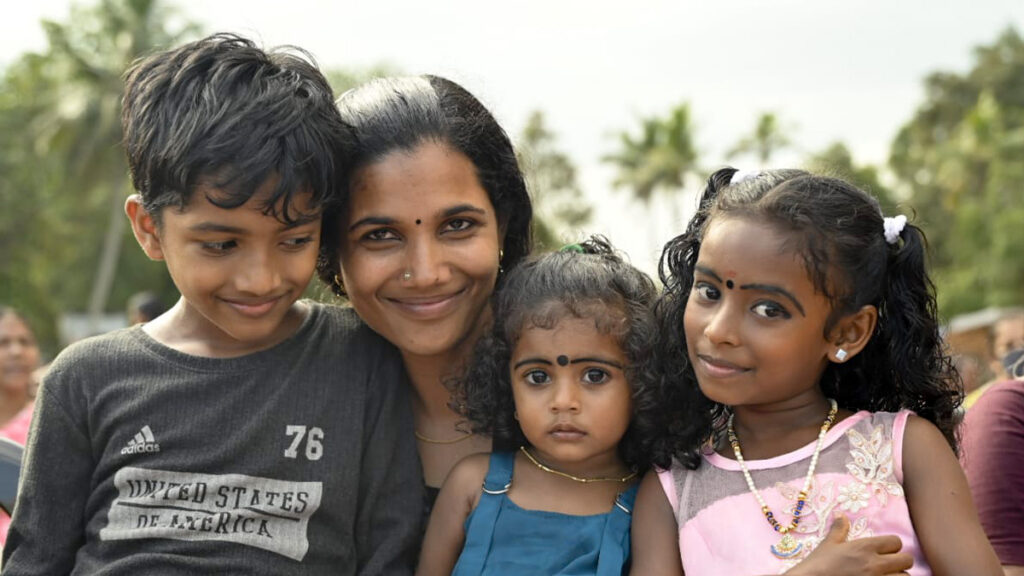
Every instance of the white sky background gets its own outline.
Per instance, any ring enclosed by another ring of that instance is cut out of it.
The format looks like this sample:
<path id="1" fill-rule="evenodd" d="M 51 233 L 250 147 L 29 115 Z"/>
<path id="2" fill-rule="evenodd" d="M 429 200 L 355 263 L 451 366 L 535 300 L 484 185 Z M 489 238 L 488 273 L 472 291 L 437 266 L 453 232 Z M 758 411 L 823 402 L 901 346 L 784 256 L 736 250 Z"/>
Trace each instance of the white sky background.
<path id="1" fill-rule="evenodd" d="M 684 228 L 662 204 L 654 223 L 640 206 L 629 202 L 628 190 L 612 190 L 613 168 L 600 162 L 601 156 L 615 150 L 617 131 L 637 131 L 640 117 L 663 114 L 680 102 L 689 101 L 696 123 L 701 165 L 709 169 L 723 165 L 725 151 L 751 129 L 759 112 L 772 111 L 780 115 L 798 149 L 772 161 L 778 165 L 795 162 L 837 140 L 848 144 L 857 163 L 885 164 L 892 137 L 923 100 L 922 79 L 935 70 L 966 72 L 972 61 L 972 47 L 991 43 L 1010 24 L 1024 33 L 1024 3 L 1020 0 L 945 1 L 941 0 L 723 0 L 716 2 L 637 0 L 507 0 L 503 2 L 480 0 L 253 0 L 241 1 L 177 0 L 182 13 L 211 31 L 235 31 L 260 39 L 264 45 L 295 44 L 313 52 L 322 67 L 360 68 L 386 62 L 408 74 L 435 73 L 459 82 L 484 101 L 514 138 L 533 109 L 542 109 L 558 143 L 580 169 L 580 183 L 597 209 L 595 221 L 585 231 L 605 234 L 640 266 L 653 273 L 659 245 Z M 0 66 L 27 50 L 41 50 L 45 45 L 39 18 L 67 21 L 70 3 L 65 0 L 6 1 L 0 20 Z M 702 183 L 690 182 L 681 216 L 686 218 Z"/>

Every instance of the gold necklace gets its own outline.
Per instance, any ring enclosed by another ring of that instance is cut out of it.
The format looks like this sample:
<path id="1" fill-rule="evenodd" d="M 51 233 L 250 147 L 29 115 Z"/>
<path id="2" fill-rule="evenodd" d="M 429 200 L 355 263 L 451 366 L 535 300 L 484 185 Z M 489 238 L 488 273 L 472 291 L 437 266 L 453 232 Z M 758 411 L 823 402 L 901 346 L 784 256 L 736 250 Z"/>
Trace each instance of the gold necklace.
<path id="1" fill-rule="evenodd" d="M 633 471 L 627 475 L 619 478 L 609 477 L 587 478 L 582 478 L 553 469 L 546 466 L 535 459 L 525 446 L 521 446 L 520 451 L 537 467 L 545 472 L 560 476 L 581 483 L 606 482 L 612 482 L 625 483 L 637 476 L 637 472 Z"/>
<path id="2" fill-rule="evenodd" d="M 417 439 L 426 443 L 443 445 L 459 443 L 474 436 L 475 434 L 471 432 L 465 433 L 463 435 L 453 439 L 447 440 L 441 440 L 433 439 L 423 435 L 417 431 L 414 430 L 414 434 Z"/>
<path id="3" fill-rule="evenodd" d="M 819 456 L 827 433 L 834 421 L 837 413 L 837 402 L 833 399 L 828 399 L 831 407 L 821 427 L 808 471 L 802 489 L 799 493 L 791 522 L 788 526 L 780 525 L 767 505 L 755 485 L 743 458 L 739 442 L 733 427 L 734 414 L 730 414 L 728 421 L 727 434 L 735 456 L 745 478 L 748 487 L 760 505 L 762 513 L 774 530 L 782 535 L 779 543 L 770 547 L 772 554 L 781 559 L 786 559 L 794 556 L 802 549 L 802 543 L 798 542 L 790 533 L 795 530 L 800 521 Z"/>

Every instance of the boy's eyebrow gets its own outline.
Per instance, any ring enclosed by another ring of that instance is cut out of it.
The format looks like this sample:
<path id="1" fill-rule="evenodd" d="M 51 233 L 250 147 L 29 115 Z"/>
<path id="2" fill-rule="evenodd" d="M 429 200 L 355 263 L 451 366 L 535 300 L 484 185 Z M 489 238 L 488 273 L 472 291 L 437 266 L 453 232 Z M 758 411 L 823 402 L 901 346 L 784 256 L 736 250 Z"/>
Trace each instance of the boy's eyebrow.
<path id="1" fill-rule="evenodd" d="M 368 216 L 352 223 L 347 230 L 352 231 L 362 226 L 373 225 L 387 226 L 395 224 L 397 220 L 391 217 L 379 216 Z M 476 213 L 482 215 L 486 215 L 486 210 L 471 204 L 462 204 L 442 210 L 439 215 L 441 219 L 447 218 L 467 212 Z"/>
<path id="2" fill-rule="evenodd" d="M 513 370 L 518 369 L 520 366 L 533 363 L 547 365 L 553 365 L 552 361 L 542 358 L 527 358 L 520 361 L 514 364 Z"/>
<path id="3" fill-rule="evenodd" d="M 195 232 L 215 232 L 231 234 L 242 234 L 246 232 L 244 229 L 238 227 L 212 222 L 202 222 L 191 226 L 190 225 L 189 230 Z"/>
<path id="4" fill-rule="evenodd" d="M 290 223 L 286 223 L 282 228 L 286 230 L 297 228 L 317 221 L 323 216 L 318 212 L 316 213 L 309 213 L 296 218 Z"/>
<path id="5" fill-rule="evenodd" d="M 598 363 L 603 364 L 614 367 L 620 370 L 623 370 L 623 366 L 617 362 L 610 360 L 598 357 L 583 357 L 570 360 L 570 364 L 585 363 Z"/>
<path id="6" fill-rule="evenodd" d="M 798 310 L 802 316 L 806 316 L 805 312 L 802 306 L 795 296 L 783 288 L 778 286 L 767 284 L 759 284 L 756 283 L 741 285 L 739 289 L 748 290 L 756 290 L 775 293 L 779 294 L 789 299 Z"/>
<path id="7" fill-rule="evenodd" d="M 213 232 L 240 235 L 245 234 L 249 231 L 239 227 L 213 222 L 203 222 L 190 226 L 189 230 L 195 232 Z M 303 226 L 316 221 L 321 217 L 320 214 L 308 214 L 295 219 L 290 223 L 282 223 L 281 230 L 289 230 Z"/>

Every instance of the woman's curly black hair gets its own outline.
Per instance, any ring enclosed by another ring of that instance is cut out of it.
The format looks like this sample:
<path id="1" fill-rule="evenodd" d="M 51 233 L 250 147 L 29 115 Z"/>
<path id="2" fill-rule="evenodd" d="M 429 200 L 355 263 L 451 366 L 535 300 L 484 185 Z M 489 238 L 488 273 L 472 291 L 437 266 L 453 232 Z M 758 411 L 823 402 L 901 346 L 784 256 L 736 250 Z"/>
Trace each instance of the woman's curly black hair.
<path id="1" fill-rule="evenodd" d="M 655 307 L 662 330 L 658 356 L 664 377 L 662 425 L 667 432 L 652 446 L 653 463 L 666 468 L 673 457 L 692 469 L 699 465 L 699 447 L 722 434 L 728 408 L 703 396 L 688 357 L 682 319 L 694 278 L 694 269 L 709 222 L 723 214 L 767 223 L 793 235 L 795 252 L 801 254 L 814 285 L 833 305 L 825 329 L 826 337 L 839 319 L 869 304 L 878 308 L 878 323 L 865 349 L 843 364 L 830 363 L 819 380 L 824 393 L 849 410 L 890 411 L 910 409 L 935 424 L 956 451 L 956 412 L 963 399 L 962 383 L 941 339 L 933 286 L 926 269 L 926 241 L 922 229 L 908 222 L 893 245 L 885 241 L 882 210 L 874 197 L 844 181 L 796 170 L 771 170 L 731 183 L 736 170 L 728 167 L 711 174 L 697 210 L 685 232 L 665 244 L 658 271 L 665 288 Z"/>
<path id="2" fill-rule="evenodd" d="M 606 239 L 593 235 L 588 241 L 554 252 L 532 257 L 507 273 L 505 283 L 495 295 L 493 328 L 478 342 L 466 372 L 449 383 L 453 394 L 452 407 L 467 418 L 470 431 L 489 435 L 506 445 L 529 445 L 516 419 L 509 363 L 518 338 L 527 327 L 553 328 L 565 317 L 592 319 L 600 331 L 615 335 L 628 361 L 625 373 L 633 392 L 633 411 L 630 425 L 619 444 L 619 455 L 627 466 L 643 471 L 649 464 L 649 439 L 654 436 L 652 415 L 658 411 L 656 390 L 658 381 L 654 358 L 658 328 L 653 312 L 657 291 L 652 280 L 617 254 Z"/>

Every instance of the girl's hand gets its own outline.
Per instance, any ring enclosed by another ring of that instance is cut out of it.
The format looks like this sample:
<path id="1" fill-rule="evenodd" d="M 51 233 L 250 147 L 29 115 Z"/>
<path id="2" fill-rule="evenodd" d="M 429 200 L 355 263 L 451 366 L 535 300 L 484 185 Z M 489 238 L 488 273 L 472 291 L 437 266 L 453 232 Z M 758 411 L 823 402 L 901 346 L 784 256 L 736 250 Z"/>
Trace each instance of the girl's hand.
<path id="1" fill-rule="evenodd" d="M 839 516 L 834 519 L 829 532 L 821 543 L 805 560 L 784 574 L 791 576 L 874 576 L 905 575 L 914 563 L 911 554 L 899 552 L 903 544 L 899 537 L 891 535 L 865 538 L 847 541 L 850 524 L 846 516 Z"/>

